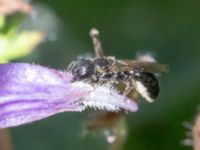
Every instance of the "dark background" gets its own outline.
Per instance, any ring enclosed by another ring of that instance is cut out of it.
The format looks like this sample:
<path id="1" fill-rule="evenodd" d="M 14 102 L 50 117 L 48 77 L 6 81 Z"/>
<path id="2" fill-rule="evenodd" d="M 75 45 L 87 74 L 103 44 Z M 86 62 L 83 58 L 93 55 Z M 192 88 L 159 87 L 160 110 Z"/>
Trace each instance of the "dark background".
<path id="1" fill-rule="evenodd" d="M 47 32 L 47 39 L 30 55 L 21 61 L 33 62 L 59 69 L 65 69 L 69 63 L 79 55 L 93 54 L 93 48 L 89 33 L 90 27 L 97 27 L 101 32 L 101 39 L 105 50 L 107 54 L 121 58 L 133 59 L 138 53 L 143 53 L 147 52 L 152 53 L 159 62 L 169 64 L 171 71 L 160 78 L 161 84 L 161 92 L 158 98 L 155 102 L 150 104 L 144 100 L 140 100 L 140 107 L 138 112 L 128 114 L 127 118 L 129 130 L 129 135 L 124 147 L 125 150 L 188 150 L 193 148 L 180 144 L 187 137 L 184 132 L 188 131 L 182 124 L 186 121 L 193 124 L 197 111 L 200 99 L 199 91 L 200 87 L 200 59 L 200 1 L 190 0 L 170 0 L 166 1 L 154 0 L 125 0 L 121 1 L 111 0 L 84 0 L 86 1 L 78 0 L 35 0 L 31 3 L 35 4 L 36 13 L 32 15 L 31 19 L 27 19 L 25 27 L 29 27 L 38 29 Z M 101 150 L 106 149 L 106 145 L 103 137 L 96 135 L 92 135 L 82 136 L 83 132 L 83 124 L 88 112 L 80 113 L 70 113 L 66 112 L 28 125 L 18 127 L 11 129 L 15 150 Z"/>

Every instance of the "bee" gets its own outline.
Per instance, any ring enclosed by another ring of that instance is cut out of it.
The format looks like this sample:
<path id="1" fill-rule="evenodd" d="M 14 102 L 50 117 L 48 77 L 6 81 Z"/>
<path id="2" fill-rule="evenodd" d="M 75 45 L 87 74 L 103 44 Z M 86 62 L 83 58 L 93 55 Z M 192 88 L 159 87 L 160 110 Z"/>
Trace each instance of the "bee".
<path id="1" fill-rule="evenodd" d="M 67 70 L 72 73 L 73 77 L 72 82 L 77 81 L 86 80 L 92 83 L 99 83 L 120 84 L 124 84 L 126 89 L 122 92 L 126 96 L 134 89 L 143 97 L 148 101 L 151 102 L 158 96 L 160 88 L 159 87 L 159 82 L 155 74 L 155 73 L 164 72 L 167 70 L 167 66 L 153 62 L 138 60 L 125 60 L 115 59 L 115 57 L 109 56 L 105 57 L 97 34 L 91 34 L 93 41 L 97 57 L 95 58 L 85 58 L 74 61 L 70 64 Z"/>
<path id="2" fill-rule="evenodd" d="M 166 66 L 164 65 L 151 62 L 140 61 L 128 60 L 120 60 L 116 59 L 113 57 L 99 57 L 101 58 L 96 58 L 90 59 L 88 58 L 82 59 L 72 62 L 68 69 L 72 74 L 73 76 L 72 82 L 74 81 L 78 81 L 85 80 L 90 81 L 93 83 L 104 83 L 117 84 L 122 83 L 126 85 L 126 86 L 125 90 L 123 94 L 126 95 L 134 88 L 140 93 L 140 95 L 150 102 L 151 102 L 158 96 L 160 88 L 159 87 L 159 82 L 155 74 L 153 74 L 159 72 L 163 72 L 166 70 Z"/>

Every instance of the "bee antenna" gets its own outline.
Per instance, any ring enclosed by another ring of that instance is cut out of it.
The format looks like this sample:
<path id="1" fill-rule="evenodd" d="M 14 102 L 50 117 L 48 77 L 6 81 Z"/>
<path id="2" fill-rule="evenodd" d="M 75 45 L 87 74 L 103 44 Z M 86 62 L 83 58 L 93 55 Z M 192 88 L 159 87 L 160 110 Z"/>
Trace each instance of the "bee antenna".
<path id="1" fill-rule="evenodd" d="M 90 35 L 92 39 L 95 51 L 96 57 L 100 57 L 104 56 L 104 54 L 101 43 L 99 36 L 99 32 L 96 28 L 92 28 L 90 31 Z"/>

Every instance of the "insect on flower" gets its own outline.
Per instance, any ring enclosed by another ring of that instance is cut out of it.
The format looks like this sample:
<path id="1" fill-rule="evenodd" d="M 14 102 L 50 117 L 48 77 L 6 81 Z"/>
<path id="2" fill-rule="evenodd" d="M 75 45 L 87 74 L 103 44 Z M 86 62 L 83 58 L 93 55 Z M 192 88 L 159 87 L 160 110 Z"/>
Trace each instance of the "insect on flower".
<path id="1" fill-rule="evenodd" d="M 106 85 L 97 85 L 94 87 L 87 83 L 83 82 L 71 82 L 72 76 L 71 74 L 66 72 L 60 71 L 45 67 L 37 65 L 24 63 L 11 63 L 7 64 L 0 64 L 0 128 L 12 127 L 28 123 L 48 117 L 55 114 L 67 111 L 83 111 L 88 107 L 92 108 L 96 108 L 107 111 L 111 112 L 116 111 L 125 110 L 133 112 L 137 111 L 138 107 L 136 102 L 119 94 L 115 89 L 110 87 Z"/>
<path id="2" fill-rule="evenodd" d="M 126 96 L 134 89 L 143 97 L 148 101 L 151 102 L 158 96 L 159 92 L 159 82 L 155 74 L 156 73 L 163 72 L 167 71 L 167 66 L 162 64 L 141 60 L 123 60 L 115 59 L 115 57 L 108 56 L 108 57 L 104 56 L 103 50 L 99 38 L 99 34 L 96 29 L 92 29 L 90 34 L 92 36 L 96 54 L 97 58 L 86 58 L 74 61 L 69 65 L 68 70 L 70 72 L 73 74 L 73 81 L 84 81 L 82 80 L 88 81 L 94 84 L 97 83 L 108 83 L 112 85 L 121 84 L 125 84 L 125 89 L 122 93 Z"/>
<path id="3" fill-rule="evenodd" d="M 134 112 L 138 110 L 138 104 L 131 98 L 127 96 L 132 90 L 136 90 L 142 96 L 150 102 L 155 98 L 156 98 L 159 92 L 159 83 L 157 78 L 154 73 L 163 72 L 167 70 L 166 66 L 152 62 L 141 60 L 120 60 L 113 57 L 105 57 L 99 39 L 99 34 L 97 30 L 93 29 L 91 33 L 94 45 L 95 51 L 97 57 L 91 59 L 87 58 L 75 61 L 71 63 L 66 71 L 54 70 L 54 69 L 32 64 L 22 63 L 18 63 L 0 64 L 0 128 L 4 128 L 16 126 L 28 123 L 48 117 L 55 114 L 67 111 L 84 111 L 87 107 L 113 112 L 124 110 Z M 120 91 L 115 87 L 121 84 L 125 86 L 125 90 L 121 91 L 123 95 L 117 91 Z"/>

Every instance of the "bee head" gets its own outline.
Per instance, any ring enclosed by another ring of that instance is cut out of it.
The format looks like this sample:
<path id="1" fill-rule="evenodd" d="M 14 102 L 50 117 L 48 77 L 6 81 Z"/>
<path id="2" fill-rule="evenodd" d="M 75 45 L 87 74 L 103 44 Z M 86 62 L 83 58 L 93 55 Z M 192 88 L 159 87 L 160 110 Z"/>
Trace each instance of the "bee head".
<path id="1" fill-rule="evenodd" d="M 68 68 L 68 70 L 72 73 L 73 77 L 73 79 L 74 81 L 86 79 L 90 78 L 94 72 L 94 66 L 91 60 L 87 59 L 82 59 L 75 61 L 71 63 L 71 64 Z"/>

